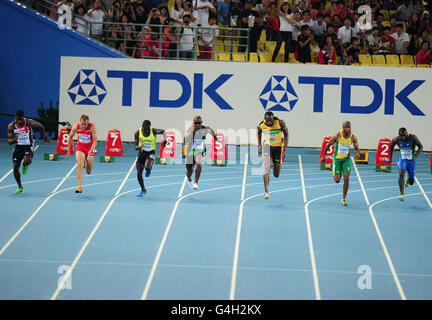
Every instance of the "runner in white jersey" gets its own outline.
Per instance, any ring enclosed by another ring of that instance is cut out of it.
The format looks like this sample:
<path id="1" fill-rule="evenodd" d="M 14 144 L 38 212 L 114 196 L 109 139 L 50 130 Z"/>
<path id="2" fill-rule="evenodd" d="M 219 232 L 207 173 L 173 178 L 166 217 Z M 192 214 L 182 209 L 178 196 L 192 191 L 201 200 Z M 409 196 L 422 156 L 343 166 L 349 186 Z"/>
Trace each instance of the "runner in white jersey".
<path id="1" fill-rule="evenodd" d="M 24 113 L 21 109 L 16 112 L 15 120 L 8 125 L 8 145 L 16 144 L 13 153 L 13 170 L 15 179 L 18 185 L 18 189 L 14 192 L 17 194 L 22 193 L 23 189 L 21 182 L 21 176 L 19 170 L 22 161 L 23 163 L 23 167 L 22 172 L 25 176 L 28 170 L 28 166 L 32 163 L 34 140 L 32 128 L 39 130 L 45 142 L 50 141 L 46 135 L 45 130 L 42 124 L 36 120 L 24 118 Z"/>

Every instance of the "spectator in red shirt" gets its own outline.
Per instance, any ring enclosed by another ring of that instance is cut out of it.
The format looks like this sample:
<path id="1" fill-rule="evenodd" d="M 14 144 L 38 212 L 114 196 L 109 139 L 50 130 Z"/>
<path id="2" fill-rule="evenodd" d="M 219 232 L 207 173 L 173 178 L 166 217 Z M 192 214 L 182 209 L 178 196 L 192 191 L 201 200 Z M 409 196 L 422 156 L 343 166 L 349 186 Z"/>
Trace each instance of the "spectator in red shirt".
<path id="1" fill-rule="evenodd" d="M 391 27 L 387 26 L 385 27 L 384 28 L 384 33 L 381 37 L 381 42 L 382 44 L 380 48 L 381 51 L 388 51 L 388 53 L 394 54 L 395 50 L 395 39 L 390 35 L 391 33 L 390 28 Z"/>
<path id="2" fill-rule="evenodd" d="M 331 35 L 327 34 L 325 38 L 325 42 L 324 43 L 320 45 L 320 50 L 321 49 L 318 55 L 318 63 L 321 64 L 336 64 L 337 55 L 335 46 L 333 44 L 333 39 Z"/>
<path id="3" fill-rule="evenodd" d="M 431 50 L 429 46 L 429 42 L 427 41 L 423 41 L 421 45 L 421 49 L 418 52 L 416 56 L 416 60 L 417 64 L 432 64 L 432 55 Z"/>

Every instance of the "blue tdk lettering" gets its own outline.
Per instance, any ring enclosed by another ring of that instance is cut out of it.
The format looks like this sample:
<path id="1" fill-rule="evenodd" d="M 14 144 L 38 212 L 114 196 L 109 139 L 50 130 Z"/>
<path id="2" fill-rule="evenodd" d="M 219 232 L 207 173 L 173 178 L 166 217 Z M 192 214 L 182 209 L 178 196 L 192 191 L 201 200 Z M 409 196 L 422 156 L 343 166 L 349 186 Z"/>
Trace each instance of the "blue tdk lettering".
<path id="1" fill-rule="evenodd" d="M 132 96 L 132 80 L 135 79 L 147 79 L 148 77 L 148 72 L 132 71 L 124 71 L 112 70 L 108 70 L 107 73 L 107 77 L 112 78 L 122 78 L 123 80 L 123 89 L 122 106 L 131 106 Z"/>
<path id="2" fill-rule="evenodd" d="M 371 79 L 353 78 L 342 78 L 341 109 L 341 113 L 369 114 L 374 112 L 380 108 L 383 98 L 383 94 L 380 85 L 375 81 Z M 362 86 L 367 87 L 371 89 L 374 95 L 373 101 L 367 106 L 351 106 L 351 86 Z"/>

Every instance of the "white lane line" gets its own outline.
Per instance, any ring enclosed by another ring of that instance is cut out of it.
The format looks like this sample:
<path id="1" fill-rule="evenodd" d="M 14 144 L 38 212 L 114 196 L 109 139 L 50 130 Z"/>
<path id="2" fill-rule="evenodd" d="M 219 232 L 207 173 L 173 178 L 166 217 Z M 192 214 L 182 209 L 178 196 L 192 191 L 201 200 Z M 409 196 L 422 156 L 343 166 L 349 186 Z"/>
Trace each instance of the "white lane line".
<path id="1" fill-rule="evenodd" d="M 245 158 L 244 167 L 243 178 L 242 189 L 241 196 L 241 200 L 243 200 L 245 195 L 246 179 L 247 175 L 248 159 L 248 153 L 245 153 Z"/>
<path id="2" fill-rule="evenodd" d="M 415 180 L 423 195 L 427 202 L 430 207 L 431 208 L 432 208 L 432 204 L 429 198 L 426 194 L 420 182 L 417 177 L 416 175 Z"/>
<path id="3" fill-rule="evenodd" d="M 184 178 L 181 188 L 177 197 L 177 199 L 181 197 L 184 191 L 185 185 L 186 185 L 187 177 L 185 174 Z"/>
<path id="4" fill-rule="evenodd" d="M 233 259 L 232 274 L 231 280 L 230 295 L 229 299 L 234 301 L 237 274 L 238 264 L 239 250 L 241 235 L 241 230 L 243 214 L 243 207 L 245 192 L 246 184 L 246 180 L 248 160 L 248 153 L 245 154 L 245 159 L 244 172 L 242 186 L 241 202 L 238 219 L 237 226 L 236 239 L 234 255 Z"/>
<path id="5" fill-rule="evenodd" d="M 299 157 L 299 162 L 301 177 L 303 193 L 304 200 L 305 206 L 304 208 L 305 212 L 305 217 L 307 230 L 308 244 L 312 270 L 314 286 L 316 300 L 321 300 L 321 296 L 320 291 L 318 276 L 314 251 L 314 248 L 312 236 L 310 219 L 309 212 L 309 202 L 307 202 L 306 187 L 304 181 L 304 176 L 303 172 L 302 159 L 300 154 Z"/>
<path id="6" fill-rule="evenodd" d="M 132 171 L 135 166 L 137 159 L 135 159 L 129 170 L 127 174 L 124 178 L 117 191 L 106 208 L 104 212 L 101 216 L 87 239 L 81 248 L 70 267 L 58 285 L 57 289 L 52 296 L 50 300 L 55 300 L 60 292 L 63 288 L 65 283 L 70 277 L 76 265 L 89 244 L 98 229 L 115 201 L 116 197 L 120 192 L 127 180 Z"/>
<path id="7" fill-rule="evenodd" d="M 0 179 L 0 183 L 8 176 L 13 172 L 13 168 L 11 169 L 1 178 Z M 37 150 L 39 147 L 39 145 L 37 145 L 33 151 L 33 152 Z"/>
<path id="8" fill-rule="evenodd" d="M 360 174 L 359 173 L 354 159 L 351 155 L 351 160 L 355 169 L 366 203 L 369 209 L 369 212 L 378 237 L 386 258 L 388 264 L 400 295 L 402 300 L 406 300 L 406 297 L 402 287 L 392 261 L 389 254 L 388 250 L 379 227 L 372 209 L 375 204 L 380 203 L 380 201 L 376 202 L 371 205 L 367 196 L 366 191 L 363 185 Z"/>
<path id="9" fill-rule="evenodd" d="M 370 206 L 370 202 L 369 200 L 365 189 L 361 178 L 356 164 L 354 159 L 352 155 L 351 158 L 351 160 L 355 169 L 356 173 L 358 179 L 364 196 L 367 206 Z"/>
<path id="10" fill-rule="evenodd" d="M 76 162 L 75 164 L 67 174 L 61 181 L 53 190 L 51 193 L 54 193 L 58 191 L 58 190 L 61 186 L 67 179 L 71 174 L 73 171 L 77 166 Z"/>

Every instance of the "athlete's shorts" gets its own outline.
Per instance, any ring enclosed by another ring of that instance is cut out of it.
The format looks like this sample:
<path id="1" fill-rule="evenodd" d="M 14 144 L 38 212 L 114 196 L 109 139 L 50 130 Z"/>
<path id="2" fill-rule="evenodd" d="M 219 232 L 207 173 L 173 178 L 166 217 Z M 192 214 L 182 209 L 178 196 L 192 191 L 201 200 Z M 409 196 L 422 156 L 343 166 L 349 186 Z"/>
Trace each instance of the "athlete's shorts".
<path id="1" fill-rule="evenodd" d="M 87 147 L 86 146 L 78 145 L 76 147 L 76 152 L 79 151 L 83 152 L 84 153 L 86 158 L 87 158 L 91 150 L 91 145 Z"/>
<path id="2" fill-rule="evenodd" d="M 416 171 L 416 164 L 415 160 L 411 160 L 403 159 L 399 158 L 398 163 L 398 168 L 399 170 L 403 170 L 407 172 L 409 178 L 414 179 Z"/>
<path id="3" fill-rule="evenodd" d="M 196 159 L 197 156 L 202 156 L 204 162 L 206 154 L 206 152 L 205 151 L 203 152 L 201 152 L 197 153 L 193 152 L 190 154 L 188 153 L 186 157 L 186 165 L 193 165 L 197 164 Z"/>
<path id="4" fill-rule="evenodd" d="M 264 145 L 263 150 L 263 156 L 270 156 L 272 160 L 273 164 L 280 164 L 282 159 L 282 147 L 276 147 L 272 146 Z"/>
<path id="5" fill-rule="evenodd" d="M 137 162 L 143 164 L 148 160 L 146 159 L 153 159 L 154 161 L 155 155 L 155 150 L 150 150 L 152 151 L 146 151 L 138 152 L 138 157 Z"/>
<path id="6" fill-rule="evenodd" d="M 347 157 L 343 159 L 341 159 L 333 158 L 333 176 L 337 176 L 346 173 L 350 174 L 351 170 L 351 164 L 350 159 L 351 158 Z"/>
<path id="7" fill-rule="evenodd" d="M 21 163 L 25 156 L 27 156 L 31 158 L 33 157 L 33 153 L 31 145 L 16 145 L 12 156 L 13 162 L 16 162 Z"/>

